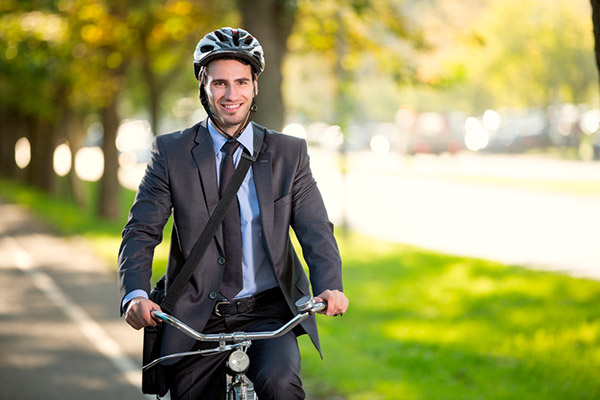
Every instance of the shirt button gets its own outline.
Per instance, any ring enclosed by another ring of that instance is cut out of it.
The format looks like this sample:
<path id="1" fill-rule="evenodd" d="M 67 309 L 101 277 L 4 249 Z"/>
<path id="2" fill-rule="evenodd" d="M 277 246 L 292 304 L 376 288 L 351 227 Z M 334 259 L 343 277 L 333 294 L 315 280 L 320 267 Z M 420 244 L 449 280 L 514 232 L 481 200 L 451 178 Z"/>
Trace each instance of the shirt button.
<path id="1" fill-rule="evenodd" d="M 215 292 L 210 292 L 208 297 L 209 297 L 210 300 L 212 300 L 216 299 L 217 295 Z"/>
<path id="2" fill-rule="evenodd" d="M 225 263 L 225 258 L 223 257 L 219 257 L 218 262 L 219 265 L 224 265 Z"/>

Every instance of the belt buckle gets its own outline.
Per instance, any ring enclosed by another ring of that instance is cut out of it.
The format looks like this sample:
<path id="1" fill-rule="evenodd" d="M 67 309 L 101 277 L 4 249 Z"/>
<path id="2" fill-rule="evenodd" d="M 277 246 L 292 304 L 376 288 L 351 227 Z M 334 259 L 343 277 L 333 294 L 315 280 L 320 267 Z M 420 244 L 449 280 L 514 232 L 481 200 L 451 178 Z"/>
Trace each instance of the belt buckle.
<path id="1" fill-rule="evenodd" d="M 215 310 L 215 315 L 219 316 L 220 317 L 224 317 L 227 315 L 222 315 L 219 311 L 219 306 L 222 305 L 228 305 L 232 303 L 228 301 L 220 301 L 222 302 L 217 302 L 215 305 L 214 312 Z"/>

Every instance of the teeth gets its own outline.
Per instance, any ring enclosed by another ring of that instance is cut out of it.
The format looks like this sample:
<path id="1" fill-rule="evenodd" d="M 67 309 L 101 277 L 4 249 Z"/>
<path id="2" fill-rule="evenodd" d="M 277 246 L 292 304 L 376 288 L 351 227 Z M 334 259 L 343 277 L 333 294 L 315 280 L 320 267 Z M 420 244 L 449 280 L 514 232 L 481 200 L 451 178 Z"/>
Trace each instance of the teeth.
<path id="1" fill-rule="evenodd" d="M 236 108 L 240 106 L 238 105 L 224 105 L 225 108 L 230 109 Z"/>

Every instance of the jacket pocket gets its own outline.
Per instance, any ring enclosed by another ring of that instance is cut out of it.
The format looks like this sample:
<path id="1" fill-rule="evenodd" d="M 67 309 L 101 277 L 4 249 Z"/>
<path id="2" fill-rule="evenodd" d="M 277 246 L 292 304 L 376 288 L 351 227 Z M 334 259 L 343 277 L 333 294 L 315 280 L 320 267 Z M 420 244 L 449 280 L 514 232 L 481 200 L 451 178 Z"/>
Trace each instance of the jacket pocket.
<path id="1" fill-rule="evenodd" d="M 292 197 L 292 193 L 289 193 L 274 201 L 274 210 L 278 210 L 278 209 L 287 205 L 291 203 Z"/>

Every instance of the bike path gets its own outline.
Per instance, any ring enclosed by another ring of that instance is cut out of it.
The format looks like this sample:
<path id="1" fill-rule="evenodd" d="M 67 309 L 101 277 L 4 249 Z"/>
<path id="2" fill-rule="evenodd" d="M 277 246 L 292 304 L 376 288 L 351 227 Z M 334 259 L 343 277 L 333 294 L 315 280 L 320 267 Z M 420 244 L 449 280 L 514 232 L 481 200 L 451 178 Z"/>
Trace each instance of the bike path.
<path id="1" fill-rule="evenodd" d="M 98 258 L 83 239 L 67 239 L 59 237 L 20 207 L 0 202 L 0 399 L 59 399 L 63 400 L 126 399 L 146 399 L 139 389 L 141 380 L 140 365 L 142 334 L 132 329 L 120 318 L 118 310 L 118 293 L 114 268 Z"/>

